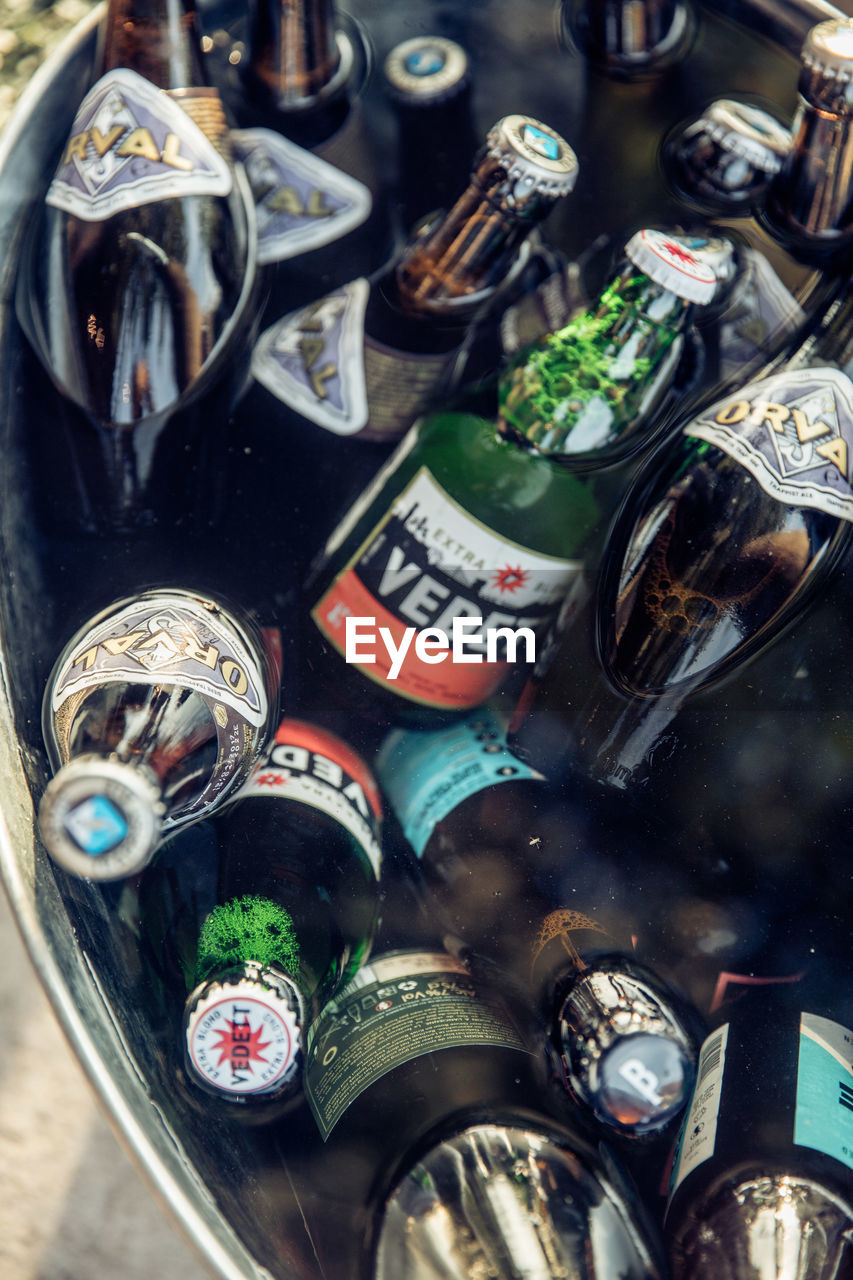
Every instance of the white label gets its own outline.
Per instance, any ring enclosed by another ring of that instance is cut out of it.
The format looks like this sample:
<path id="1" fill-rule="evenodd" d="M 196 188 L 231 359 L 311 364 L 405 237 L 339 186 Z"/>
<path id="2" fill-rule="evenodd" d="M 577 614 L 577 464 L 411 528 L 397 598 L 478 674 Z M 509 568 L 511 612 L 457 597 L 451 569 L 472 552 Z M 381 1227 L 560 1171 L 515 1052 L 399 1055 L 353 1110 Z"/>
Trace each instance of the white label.
<path id="1" fill-rule="evenodd" d="M 266 722 L 269 707 L 259 664 L 221 613 L 206 609 L 202 603 L 186 596 L 178 602 L 166 594 L 161 598 L 146 596 L 125 606 L 85 633 L 74 646 L 55 683 L 51 703 L 54 714 L 72 694 L 124 679 L 140 684 L 152 685 L 167 682 L 188 688 L 233 708 L 257 729 Z"/>
<path id="2" fill-rule="evenodd" d="M 782 503 L 816 509 L 853 522 L 853 496 L 850 467 L 853 438 L 853 382 L 839 370 L 828 366 L 808 369 L 786 370 L 744 387 L 714 405 L 683 429 L 686 435 L 714 443 L 748 471 L 766 493 Z"/>
<path id="3" fill-rule="evenodd" d="M 86 221 L 101 221 L 119 212 L 164 199 L 193 195 L 228 196 L 233 185 L 230 167 L 186 111 L 166 93 L 132 70 L 119 69 L 109 72 L 89 91 L 78 109 L 60 164 L 46 196 L 47 203 Z"/>
<path id="4" fill-rule="evenodd" d="M 335 434 L 352 435 L 366 427 L 368 417 L 364 357 L 364 315 L 370 288 L 366 279 L 357 279 L 298 312 L 286 316 L 262 334 L 253 352 L 252 373 L 257 380 L 283 402 L 307 418 Z"/>
<path id="5" fill-rule="evenodd" d="M 670 1189 L 670 1195 L 694 1169 L 714 1154 L 718 1118 L 725 1064 L 725 1057 L 729 1024 L 725 1024 L 706 1039 L 700 1052 L 693 1094 L 682 1131 Z"/>
<path id="6" fill-rule="evenodd" d="M 258 233 L 258 260 L 262 264 L 285 260 L 335 241 L 364 222 L 373 207 L 371 193 L 364 184 L 274 131 L 259 128 L 232 132 L 231 137 L 237 157 L 243 162 L 255 202 Z"/>

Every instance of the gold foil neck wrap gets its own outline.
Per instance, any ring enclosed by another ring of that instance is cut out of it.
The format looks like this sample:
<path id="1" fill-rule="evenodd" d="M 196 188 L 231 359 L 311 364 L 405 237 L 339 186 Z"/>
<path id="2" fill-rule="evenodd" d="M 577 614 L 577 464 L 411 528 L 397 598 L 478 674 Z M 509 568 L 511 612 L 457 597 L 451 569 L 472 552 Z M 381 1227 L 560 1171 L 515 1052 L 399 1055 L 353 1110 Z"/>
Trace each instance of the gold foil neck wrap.
<path id="1" fill-rule="evenodd" d="M 218 90 L 211 88 L 186 88 L 166 91 L 193 120 L 220 154 L 231 160 L 231 148 L 228 124 L 222 102 Z"/>

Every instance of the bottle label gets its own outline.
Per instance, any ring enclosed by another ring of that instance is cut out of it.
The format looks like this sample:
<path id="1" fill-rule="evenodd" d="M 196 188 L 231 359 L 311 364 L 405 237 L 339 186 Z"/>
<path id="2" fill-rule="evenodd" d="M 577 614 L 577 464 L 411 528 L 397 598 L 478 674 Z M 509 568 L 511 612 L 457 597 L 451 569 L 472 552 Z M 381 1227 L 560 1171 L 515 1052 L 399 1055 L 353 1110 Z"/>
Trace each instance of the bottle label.
<path id="1" fill-rule="evenodd" d="M 762 253 L 744 245 L 740 247 L 742 265 L 731 303 L 719 322 L 720 378 L 726 380 L 766 359 L 766 351 L 778 349 L 786 339 L 792 339 L 805 323 L 806 315 L 803 309 L 785 286 Z"/>
<path id="2" fill-rule="evenodd" d="M 483 709 L 462 722 L 439 732 L 394 731 L 387 737 L 377 760 L 377 772 L 384 790 L 416 855 L 421 857 L 438 823 L 467 798 L 486 788 L 502 782 L 533 779 L 542 781 L 542 775 L 526 766 L 509 752 L 501 726 L 491 710 Z"/>
<path id="3" fill-rule="evenodd" d="M 257 766 L 241 791 L 240 796 L 278 797 L 322 811 L 340 823 L 358 843 L 378 878 L 381 865 L 381 846 L 380 839 L 382 807 L 377 785 L 364 761 L 340 739 L 317 726 L 296 720 L 284 719 L 277 730 L 274 743 L 263 762 Z"/>
<path id="4" fill-rule="evenodd" d="M 370 287 L 366 279 L 357 279 L 301 310 L 285 317 L 262 334 L 252 355 L 252 372 L 255 378 L 279 399 L 305 417 L 335 434 L 351 436 L 365 427 L 368 416 L 363 353 L 364 315 Z"/>
<path id="5" fill-rule="evenodd" d="M 143 77 L 123 67 L 103 76 L 81 102 L 56 173 L 48 190 L 45 202 L 86 221 L 101 221 L 121 211 L 166 199 L 194 195 L 228 196 L 233 186 L 230 166 L 178 102 Z"/>
<path id="6" fill-rule="evenodd" d="M 212 777 L 195 801 L 162 824 L 167 831 L 200 813 L 221 796 L 239 775 L 247 755 L 255 753 L 258 732 L 267 722 L 269 707 L 262 665 L 222 614 L 206 608 L 203 600 L 185 596 L 178 604 L 171 594 L 158 599 L 149 595 L 131 602 L 94 626 L 75 644 L 54 682 L 50 698 L 61 761 L 69 759 L 68 740 L 78 707 L 95 687 L 118 682 L 146 685 L 166 683 L 197 692 L 209 704 L 216 729 L 219 756 Z"/>
<path id="7" fill-rule="evenodd" d="M 724 1073 L 729 1024 L 724 1024 L 706 1039 L 700 1051 L 696 1079 L 691 1100 L 680 1135 L 678 1148 L 674 1162 L 670 1190 L 670 1198 L 684 1179 L 697 1167 L 714 1154 L 718 1119 Z"/>
<path id="8" fill-rule="evenodd" d="M 259 128 L 233 131 L 230 136 L 238 159 L 243 163 L 255 201 L 258 237 L 258 260 L 262 265 L 285 260 L 335 241 L 363 223 L 371 213 L 372 199 L 369 189 L 362 183 L 272 130 Z"/>
<path id="9" fill-rule="evenodd" d="M 766 493 L 786 504 L 816 509 L 853 522 L 853 496 L 850 473 L 850 447 L 853 440 L 853 383 L 839 370 L 830 366 L 810 369 L 786 370 L 749 385 L 717 403 L 683 429 L 686 435 L 713 443 L 746 468 Z"/>
<path id="10" fill-rule="evenodd" d="M 311 612 L 316 624 L 333 646 L 366 676 L 409 700 L 438 708 L 462 710 L 478 706 L 499 687 L 515 659 L 514 648 L 530 661 L 536 660 L 519 629 L 527 629 L 534 636 L 545 631 L 570 591 L 583 589 L 583 563 L 546 556 L 510 541 L 473 517 L 441 487 L 426 467 L 421 467 Z M 358 647 L 358 657 L 347 653 L 346 618 L 358 618 L 380 636 L 371 655 L 369 642 Z M 455 619 L 482 620 L 468 627 L 464 647 L 453 654 L 447 642 Z M 413 638 L 414 631 L 430 633 L 431 660 L 418 654 Z M 504 651 L 489 642 L 502 628 L 509 637 Z"/>
<path id="11" fill-rule="evenodd" d="M 498 1004 L 479 991 L 461 963 L 446 955 L 401 953 L 385 956 L 363 967 L 355 979 L 327 1006 L 309 1031 L 304 1082 L 306 1097 L 324 1141 L 350 1105 L 372 1085 L 398 1067 L 421 1056 L 456 1047 L 476 1045 L 527 1051 Z"/>
<path id="12" fill-rule="evenodd" d="M 398 438 L 435 400 L 458 359 L 458 349 L 439 355 L 416 355 L 387 347 L 365 334 L 364 321 L 370 286 L 365 279 L 357 279 L 275 324 L 262 334 L 253 354 L 252 369 L 254 376 L 280 400 L 319 426 L 339 435 L 353 435 L 368 428 L 371 437 Z"/>
<path id="13" fill-rule="evenodd" d="M 823 1153 L 853 1169 L 853 1032 L 829 1019 L 808 1013 L 801 1014 L 794 1131 L 794 1143 Z"/>

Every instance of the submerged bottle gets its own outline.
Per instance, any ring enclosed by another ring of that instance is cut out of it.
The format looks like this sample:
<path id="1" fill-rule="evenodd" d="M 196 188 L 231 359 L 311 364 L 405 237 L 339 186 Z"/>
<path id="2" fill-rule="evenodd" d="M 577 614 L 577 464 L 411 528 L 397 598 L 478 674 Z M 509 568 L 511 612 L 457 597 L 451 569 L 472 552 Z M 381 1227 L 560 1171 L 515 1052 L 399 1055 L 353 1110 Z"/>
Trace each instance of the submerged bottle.
<path id="1" fill-rule="evenodd" d="M 775 361 L 761 378 L 730 392 L 681 427 L 647 462 L 636 478 L 610 539 L 592 618 L 567 636 L 560 661 L 523 698 L 510 729 L 513 749 L 536 763 L 535 720 L 540 713 L 563 718 L 565 747 L 573 766 L 601 783 L 621 789 L 646 787 L 673 745 L 674 721 L 685 699 L 735 671 L 770 644 L 822 588 L 849 542 L 853 510 L 850 449 L 853 429 L 853 297 L 848 290 L 827 312 L 792 357 Z"/>
<path id="2" fill-rule="evenodd" d="M 81 103 L 44 203 L 36 210 L 22 254 L 16 303 L 23 328 L 56 387 L 83 415 L 71 417 L 71 463 L 64 467 L 65 504 L 70 501 L 69 479 L 77 472 L 82 519 L 93 526 L 136 526 L 188 511 L 190 489 L 196 490 L 205 519 L 215 506 L 217 450 L 230 406 L 243 379 L 256 309 L 256 233 L 242 171 L 232 164 L 226 121 L 218 92 L 206 84 L 191 0 L 113 0 L 103 20 L 97 80 Z"/>
<path id="3" fill-rule="evenodd" d="M 654 74 L 668 67 L 687 52 L 695 31 L 695 21 L 691 5 L 683 0 L 563 0 L 563 21 L 567 30 L 592 64 L 606 73 L 621 79 Z"/>
<path id="4" fill-rule="evenodd" d="M 246 1110 L 262 1120 L 279 1113 L 279 1104 L 300 1098 L 307 1026 L 329 996 L 353 977 L 368 954 L 377 922 L 381 873 L 381 803 L 374 779 L 361 758 L 337 736 L 305 721 L 286 719 L 278 726 L 274 741 L 232 804 L 210 824 L 212 846 L 192 860 L 176 839 L 147 873 L 139 894 L 149 960 L 170 995 L 176 1042 L 181 1041 L 182 1075 L 199 1100 L 214 1098 L 230 1112 Z"/>
<path id="5" fill-rule="evenodd" d="M 43 731 L 53 775 L 39 805 L 39 833 L 50 855 L 68 871 L 95 880 L 115 880 L 142 869 L 169 833 L 212 812 L 245 780 L 273 728 L 278 710 L 280 665 L 273 633 L 262 637 L 248 617 L 216 601 L 183 589 L 154 589 L 108 607 L 79 630 L 62 651 L 48 682 L 43 705 Z"/>
<path id="6" fill-rule="evenodd" d="M 845 89 L 853 75 L 853 20 L 837 18 L 817 24 L 809 31 L 802 49 L 797 113 L 790 128 L 758 105 L 727 98 L 712 102 L 699 117 L 675 129 L 662 144 L 661 159 L 674 191 L 688 207 L 688 218 L 701 214 L 699 231 L 710 227 L 734 240 L 738 254 L 738 281 L 718 326 L 723 378 L 739 373 L 748 361 L 758 366 L 784 344 L 791 346 L 810 319 L 824 308 L 847 275 L 853 246 L 850 219 L 853 196 L 848 156 L 853 145 L 853 111 Z"/>
<path id="7" fill-rule="evenodd" d="M 573 188 L 577 172 L 576 156 L 559 135 L 531 118 L 513 114 L 494 125 L 476 158 L 469 182 L 450 210 L 437 215 L 412 236 L 398 258 L 372 279 L 357 279 L 264 331 L 256 347 L 251 368 L 259 382 L 282 401 L 300 426 L 311 421 L 338 435 L 387 442 L 400 437 L 417 417 L 439 398 L 460 365 L 471 329 L 488 313 L 494 314 L 513 274 L 522 264 L 525 241 L 558 200 Z"/>
<path id="8" fill-rule="evenodd" d="M 853 1015 L 845 981 L 831 981 L 822 989 L 815 973 L 800 982 L 754 988 L 721 1011 L 720 1023 L 703 1045 L 694 1094 L 684 1125 L 673 1168 L 666 1224 L 673 1280 L 704 1280 L 724 1276 L 742 1280 L 760 1275 L 763 1280 L 787 1280 L 806 1275 L 822 1280 L 850 1275 L 853 1264 Z"/>
<path id="9" fill-rule="evenodd" d="M 625 263 L 595 309 L 580 315 L 560 331 L 513 358 L 498 381 L 498 421 L 459 409 L 421 419 L 329 540 L 311 582 L 313 620 L 331 648 L 324 660 L 347 697 L 370 715 L 410 713 L 422 718 L 468 710 L 488 698 L 507 679 L 519 650 L 531 662 L 538 641 L 570 599 L 585 592 L 584 555 L 593 534 L 607 518 L 582 471 L 599 468 L 648 441 L 647 427 L 662 429 L 674 397 L 680 358 L 691 351 L 688 335 L 693 303 L 713 295 L 715 275 L 674 237 L 643 230 L 628 243 Z M 376 637 L 377 620 L 385 629 L 384 641 Z"/>
<path id="10" fill-rule="evenodd" d="M 472 117 L 470 60 L 465 50 L 454 41 L 442 36 L 416 36 L 395 46 L 386 57 L 383 68 L 386 93 L 394 109 L 398 125 L 396 198 L 401 225 L 407 234 L 422 216 L 449 206 L 466 184 L 478 143 Z"/>
<path id="11" fill-rule="evenodd" d="M 337 1222 L 338 1231 L 318 1230 L 314 1240 L 325 1275 L 389 1278 L 403 1274 L 446 1275 L 449 1264 L 503 1278 L 577 1271 L 653 1279 L 661 1274 L 656 1249 L 633 1193 L 607 1156 L 543 1108 L 536 1067 L 497 998 L 445 952 L 396 951 L 376 957 L 325 1009 L 311 1030 L 305 1074 L 306 1094 L 324 1143 L 280 1138 L 284 1161 L 305 1190 L 303 1208 L 309 1223 Z M 442 1243 L 435 1257 L 436 1232 Z"/>
<path id="12" fill-rule="evenodd" d="M 244 40 L 231 41 L 228 61 L 221 64 L 223 85 L 239 128 L 234 134 L 235 149 L 245 165 L 256 206 L 260 262 L 269 268 L 263 275 L 270 294 L 266 314 L 275 318 L 324 292 L 340 280 L 341 263 L 347 263 L 347 275 L 375 269 L 389 255 L 391 244 L 388 212 L 377 161 L 362 110 L 361 97 L 370 57 L 361 28 L 339 15 L 334 0 L 261 0 L 252 5 Z"/>
<path id="13" fill-rule="evenodd" d="M 583 818 L 583 796 L 575 803 L 559 801 L 544 779 L 510 755 L 500 723 L 488 708 L 482 708 L 457 725 L 437 732 L 395 730 L 387 737 L 377 759 L 378 777 L 420 866 L 428 901 L 438 906 L 444 927 L 461 940 L 467 965 L 515 992 L 519 1008 L 526 1009 L 531 1045 L 540 1051 L 553 1044 L 567 1088 L 605 1124 L 624 1135 L 652 1134 L 665 1128 L 686 1103 L 692 1083 L 698 1019 L 664 981 L 643 963 L 643 945 L 650 928 L 620 881 L 608 874 L 609 859 L 598 850 Z"/>

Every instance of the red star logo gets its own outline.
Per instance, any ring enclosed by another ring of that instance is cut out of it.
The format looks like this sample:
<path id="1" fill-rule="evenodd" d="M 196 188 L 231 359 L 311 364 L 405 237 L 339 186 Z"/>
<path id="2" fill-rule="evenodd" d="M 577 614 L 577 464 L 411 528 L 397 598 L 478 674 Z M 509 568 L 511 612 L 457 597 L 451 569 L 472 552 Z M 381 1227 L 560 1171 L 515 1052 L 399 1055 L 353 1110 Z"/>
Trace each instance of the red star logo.
<path id="1" fill-rule="evenodd" d="M 255 1061 L 266 1064 L 267 1060 L 262 1055 L 262 1051 L 269 1047 L 270 1041 L 261 1043 L 262 1027 L 252 1030 L 247 1021 L 241 1022 L 228 1021 L 228 1030 L 220 1030 L 215 1033 L 222 1039 L 212 1048 L 221 1054 L 217 1066 L 221 1066 L 226 1061 L 232 1061 L 232 1070 L 235 1060 L 239 1065 L 241 1070 L 245 1070 L 249 1063 Z M 241 1048 L 241 1053 L 234 1059 L 234 1051 L 237 1047 Z M 248 1053 L 242 1052 L 248 1048 Z"/>
<path id="2" fill-rule="evenodd" d="M 259 775 L 256 779 L 257 786 L 265 786 L 274 787 L 284 785 L 288 779 L 285 775 L 273 772 L 268 772 Z"/>
<path id="3" fill-rule="evenodd" d="M 661 246 L 676 260 L 692 266 L 696 266 L 696 261 L 695 257 L 676 242 L 668 241 Z"/>
<path id="4" fill-rule="evenodd" d="M 528 572 L 519 567 L 508 567 L 495 572 L 492 585 L 502 592 L 513 592 L 526 583 L 529 576 Z"/>

